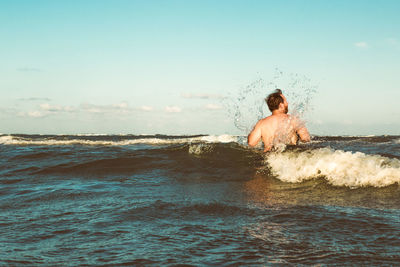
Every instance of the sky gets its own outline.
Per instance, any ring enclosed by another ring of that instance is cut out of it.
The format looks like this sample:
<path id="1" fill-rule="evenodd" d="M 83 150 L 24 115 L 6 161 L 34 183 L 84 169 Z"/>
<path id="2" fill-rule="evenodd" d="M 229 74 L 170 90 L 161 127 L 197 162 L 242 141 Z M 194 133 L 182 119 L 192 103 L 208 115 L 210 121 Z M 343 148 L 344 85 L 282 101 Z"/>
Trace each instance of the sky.
<path id="1" fill-rule="evenodd" d="M 263 100 L 276 86 L 288 94 L 289 108 L 307 98 L 307 111 L 302 115 L 312 135 L 400 135 L 400 15 L 400 1 L 316 1 L 312 0 L 262 1 L 140 1 L 128 0 L 46 1 L 0 0 L 0 133 L 51 134 L 103 133 L 108 134 L 244 134 L 258 119 L 258 114 L 234 117 L 261 107 L 268 116 Z M 235 127 L 234 119 L 239 119 L 246 129 Z"/>

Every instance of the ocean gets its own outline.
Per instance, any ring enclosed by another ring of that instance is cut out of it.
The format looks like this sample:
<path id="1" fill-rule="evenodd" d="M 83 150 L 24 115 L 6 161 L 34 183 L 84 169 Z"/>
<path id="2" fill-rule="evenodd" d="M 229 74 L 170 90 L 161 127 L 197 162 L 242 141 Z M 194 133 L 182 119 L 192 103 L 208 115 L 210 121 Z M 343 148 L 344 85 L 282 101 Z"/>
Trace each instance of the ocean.
<path id="1" fill-rule="evenodd" d="M 313 136 L 311 143 L 285 147 L 275 152 L 264 153 L 259 149 L 246 147 L 246 137 L 226 135 L 215 136 L 205 135 L 183 136 L 146 135 L 12 135 L 2 134 L 0 140 L 0 266 L 168 266 L 180 265 L 195 266 L 234 266 L 363 265 L 395 266 L 400 263 L 400 136 Z"/>

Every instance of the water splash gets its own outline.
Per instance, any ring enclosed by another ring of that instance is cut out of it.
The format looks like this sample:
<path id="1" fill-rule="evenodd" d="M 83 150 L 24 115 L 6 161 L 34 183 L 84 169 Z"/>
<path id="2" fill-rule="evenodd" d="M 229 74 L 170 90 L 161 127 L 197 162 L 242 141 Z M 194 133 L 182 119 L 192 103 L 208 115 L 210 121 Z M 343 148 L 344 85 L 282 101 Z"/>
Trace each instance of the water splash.
<path id="1" fill-rule="evenodd" d="M 300 118 L 304 118 L 306 116 L 307 112 L 312 111 L 312 105 L 311 104 L 312 98 L 317 91 L 317 85 L 313 84 L 310 78 L 307 77 L 307 76 L 296 73 L 288 73 L 286 74 L 276 68 L 276 72 L 272 81 L 268 83 L 268 88 L 270 91 L 274 90 L 278 88 L 282 89 L 284 94 L 289 102 L 289 113 Z"/>
<path id="2" fill-rule="evenodd" d="M 262 95 L 265 95 L 265 88 L 266 84 L 263 79 L 260 78 L 241 89 L 236 96 L 231 96 L 227 98 L 225 104 L 227 108 L 229 115 L 233 117 L 233 122 L 236 128 L 240 130 L 243 133 L 248 133 L 255 121 L 260 119 L 265 116 L 264 112 L 266 105 Z"/>
<path id="3" fill-rule="evenodd" d="M 270 81 L 266 82 L 266 80 L 259 78 L 253 82 L 241 89 L 239 91 L 236 95 L 228 97 L 225 101 L 226 110 L 229 112 L 229 116 L 233 117 L 233 122 L 236 128 L 243 134 L 247 135 L 251 130 L 257 121 L 270 114 L 267 106 L 265 102 L 265 97 L 277 88 L 281 89 L 288 100 L 289 104 L 289 114 L 296 116 L 302 121 L 306 120 L 306 116 L 308 112 L 312 111 L 312 106 L 311 104 L 313 95 L 317 92 L 317 86 L 313 84 L 310 78 L 296 73 L 286 73 L 276 68 Z"/>

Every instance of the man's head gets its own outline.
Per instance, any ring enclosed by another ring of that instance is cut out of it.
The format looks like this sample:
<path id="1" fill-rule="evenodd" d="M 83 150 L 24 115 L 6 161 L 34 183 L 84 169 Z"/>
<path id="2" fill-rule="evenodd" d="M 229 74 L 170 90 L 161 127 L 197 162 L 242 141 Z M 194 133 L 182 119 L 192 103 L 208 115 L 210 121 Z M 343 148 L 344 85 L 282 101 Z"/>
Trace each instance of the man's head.
<path id="1" fill-rule="evenodd" d="M 286 99 L 283 95 L 281 90 L 280 89 L 276 89 L 274 92 L 267 96 L 267 97 L 265 100 L 267 104 L 270 111 L 272 112 L 275 110 L 280 110 L 284 112 L 285 114 L 288 113 L 288 103 Z"/>

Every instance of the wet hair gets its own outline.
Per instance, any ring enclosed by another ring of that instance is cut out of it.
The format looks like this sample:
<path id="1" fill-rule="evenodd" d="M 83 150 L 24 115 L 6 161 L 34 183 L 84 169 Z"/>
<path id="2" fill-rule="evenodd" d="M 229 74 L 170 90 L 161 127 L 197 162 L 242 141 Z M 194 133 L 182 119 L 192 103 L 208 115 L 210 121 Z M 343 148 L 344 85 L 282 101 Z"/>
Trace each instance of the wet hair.
<path id="1" fill-rule="evenodd" d="M 277 109 L 279 108 L 280 103 L 284 103 L 284 100 L 282 96 L 281 97 L 282 92 L 280 89 L 276 89 L 273 93 L 269 94 L 265 100 L 267 104 L 270 111 L 272 112 Z"/>

